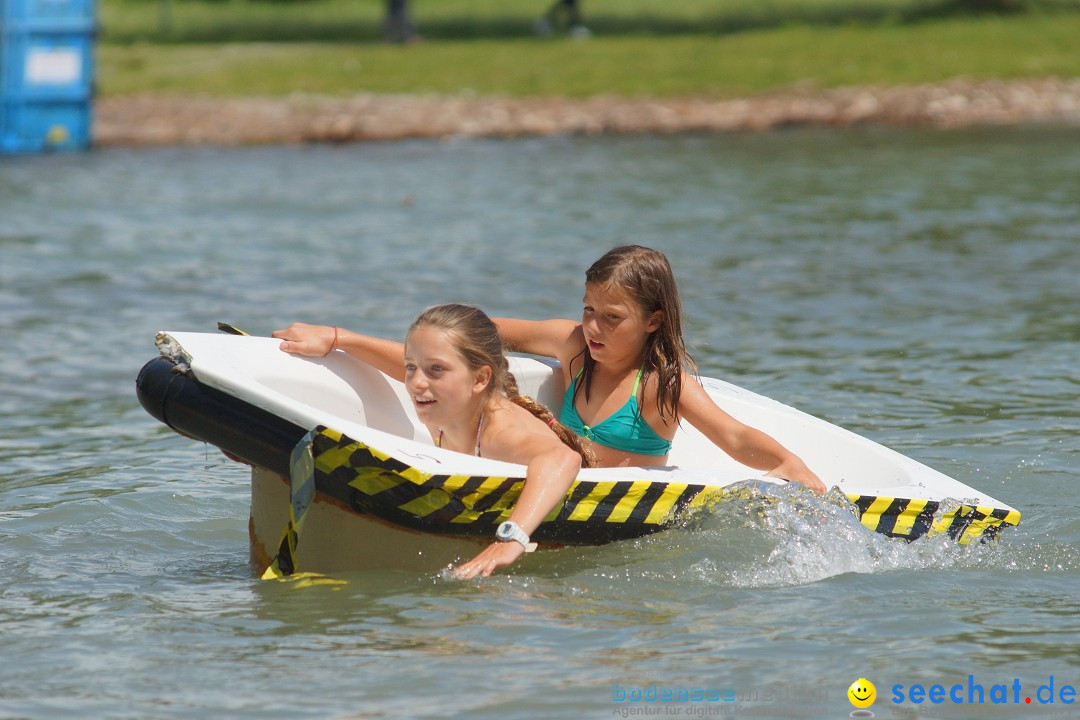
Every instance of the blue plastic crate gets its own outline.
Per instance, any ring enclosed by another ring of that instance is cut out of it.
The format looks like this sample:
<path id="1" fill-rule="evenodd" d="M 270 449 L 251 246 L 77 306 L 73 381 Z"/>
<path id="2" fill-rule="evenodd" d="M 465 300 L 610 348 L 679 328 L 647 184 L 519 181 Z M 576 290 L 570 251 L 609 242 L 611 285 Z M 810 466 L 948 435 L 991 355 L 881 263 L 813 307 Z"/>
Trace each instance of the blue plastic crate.
<path id="1" fill-rule="evenodd" d="M 22 98 L 32 101 L 46 99 L 71 100 L 90 97 L 93 85 L 93 50 L 91 33 L 70 31 L 56 32 L 35 31 L 20 33 L 7 33 L 3 38 L 3 47 L 0 51 L 0 66 L 4 72 L 0 83 L 0 97 L 10 100 Z"/>
<path id="2" fill-rule="evenodd" d="M 0 153 L 30 153 L 48 151 L 82 150 L 88 147 L 90 142 L 91 113 L 90 104 L 83 102 L 39 101 L 40 102 L 0 103 L 0 117 L 4 118 L 0 132 Z"/>
<path id="3" fill-rule="evenodd" d="M 32 152 L 87 148 L 90 143 L 91 108 L 94 84 L 93 43 L 96 32 L 93 0 L 0 0 L 0 152 Z"/>
<path id="4" fill-rule="evenodd" d="M 96 9 L 94 0 L 0 0 L 0 25 L 45 22 L 54 26 L 57 21 L 79 20 L 94 21 Z"/>

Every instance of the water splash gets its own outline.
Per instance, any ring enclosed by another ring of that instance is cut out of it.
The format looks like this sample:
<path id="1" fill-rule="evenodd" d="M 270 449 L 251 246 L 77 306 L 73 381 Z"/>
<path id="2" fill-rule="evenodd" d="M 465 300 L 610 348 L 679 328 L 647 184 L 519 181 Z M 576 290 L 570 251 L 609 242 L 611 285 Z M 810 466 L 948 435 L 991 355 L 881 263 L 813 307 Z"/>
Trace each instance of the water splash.
<path id="1" fill-rule="evenodd" d="M 990 543 L 961 545 L 947 536 L 924 537 L 912 542 L 876 533 L 861 524 L 855 506 L 836 488 L 822 498 L 796 485 L 778 486 L 765 483 L 752 483 L 734 498 L 684 520 L 682 530 L 692 532 L 707 556 L 693 562 L 689 570 L 703 582 L 741 588 L 792 586 L 811 583 L 847 573 L 877 573 L 923 569 L 1000 568 L 1062 570 L 1076 569 L 1080 563 L 1052 542 L 1037 543 L 1025 538 L 1018 544 L 1005 539 Z M 943 503 L 943 513 L 962 502 Z"/>

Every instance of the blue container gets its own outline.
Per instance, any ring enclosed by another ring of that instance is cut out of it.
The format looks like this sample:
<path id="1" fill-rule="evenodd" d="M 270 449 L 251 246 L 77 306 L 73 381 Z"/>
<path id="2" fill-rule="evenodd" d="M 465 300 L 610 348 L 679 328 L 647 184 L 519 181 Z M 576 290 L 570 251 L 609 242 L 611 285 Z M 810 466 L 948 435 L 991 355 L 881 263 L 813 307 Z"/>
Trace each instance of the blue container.
<path id="1" fill-rule="evenodd" d="M 90 145 L 91 113 L 93 89 L 93 39 L 97 31 L 93 0 L 0 0 L 0 153 L 31 152 L 84 149 Z"/>

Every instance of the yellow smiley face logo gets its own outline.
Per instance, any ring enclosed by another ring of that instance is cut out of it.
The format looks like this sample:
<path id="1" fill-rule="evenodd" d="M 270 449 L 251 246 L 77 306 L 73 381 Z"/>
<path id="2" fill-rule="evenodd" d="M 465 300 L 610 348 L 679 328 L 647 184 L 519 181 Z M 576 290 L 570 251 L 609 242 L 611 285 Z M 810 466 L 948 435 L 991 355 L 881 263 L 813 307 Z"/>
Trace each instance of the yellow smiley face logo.
<path id="1" fill-rule="evenodd" d="M 874 685 L 864 678 L 860 678 L 849 687 L 848 692 L 848 697 L 853 706 L 862 709 L 867 708 L 873 704 L 876 699 L 876 689 Z"/>

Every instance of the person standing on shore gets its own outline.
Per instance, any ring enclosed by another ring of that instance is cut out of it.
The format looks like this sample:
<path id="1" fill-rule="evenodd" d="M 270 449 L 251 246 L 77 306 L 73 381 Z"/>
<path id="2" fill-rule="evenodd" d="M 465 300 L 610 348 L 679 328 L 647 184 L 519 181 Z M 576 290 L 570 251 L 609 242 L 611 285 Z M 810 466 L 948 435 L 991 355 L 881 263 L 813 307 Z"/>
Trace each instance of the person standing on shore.
<path id="1" fill-rule="evenodd" d="M 419 36 L 412 21 L 408 6 L 408 0 L 386 0 L 386 13 L 383 28 L 384 39 L 390 42 L 402 44 L 418 40 Z"/>
<path id="2" fill-rule="evenodd" d="M 544 15 L 534 23 L 534 29 L 537 35 L 550 36 L 556 29 L 564 26 L 568 28 L 569 35 L 575 38 L 584 39 L 591 36 L 589 29 L 583 24 L 581 11 L 580 0 L 555 0 Z"/>

